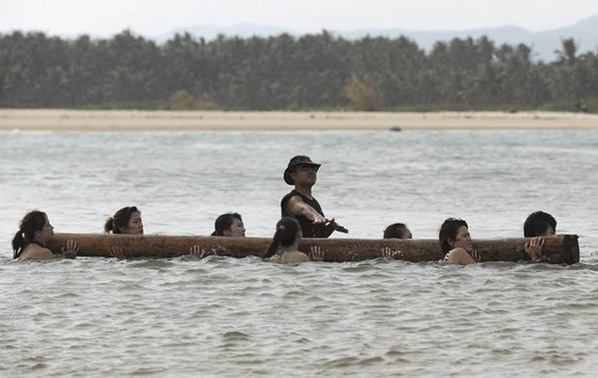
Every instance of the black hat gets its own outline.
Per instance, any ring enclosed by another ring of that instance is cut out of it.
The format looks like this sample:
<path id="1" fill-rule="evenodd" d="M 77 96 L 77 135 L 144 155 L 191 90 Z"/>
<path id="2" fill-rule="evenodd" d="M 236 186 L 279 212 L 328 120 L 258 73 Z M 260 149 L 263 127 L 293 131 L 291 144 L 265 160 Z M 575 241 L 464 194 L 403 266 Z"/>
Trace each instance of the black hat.
<path id="1" fill-rule="evenodd" d="M 321 164 L 313 162 L 311 160 L 308 156 L 298 155 L 291 158 L 286 169 L 285 170 L 283 176 L 285 182 L 289 185 L 294 185 L 294 181 L 291 177 L 291 173 L 296 166 L 302 164 L 310 165 L 315 166 L 320 168 Z"/>

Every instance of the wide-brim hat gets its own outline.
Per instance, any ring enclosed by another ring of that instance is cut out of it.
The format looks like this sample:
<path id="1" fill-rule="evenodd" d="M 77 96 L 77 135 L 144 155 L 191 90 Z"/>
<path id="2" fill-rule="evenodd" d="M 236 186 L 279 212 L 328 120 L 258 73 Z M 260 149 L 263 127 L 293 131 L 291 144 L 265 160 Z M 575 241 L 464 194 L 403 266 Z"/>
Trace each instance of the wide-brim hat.
<path id="1" fill-rule="evenodd" d="M 313 162 L 308 156 L 301 155 L 297 155 L 290 159 L 287 167 L 284 172 L 283 177 L 285 182 L 289 185 L 294 185 L 294 181 L 291 177 L 291 173 L 296 166 L 302 164 L 311 165 L 320 168 L 321 164 Z"/>

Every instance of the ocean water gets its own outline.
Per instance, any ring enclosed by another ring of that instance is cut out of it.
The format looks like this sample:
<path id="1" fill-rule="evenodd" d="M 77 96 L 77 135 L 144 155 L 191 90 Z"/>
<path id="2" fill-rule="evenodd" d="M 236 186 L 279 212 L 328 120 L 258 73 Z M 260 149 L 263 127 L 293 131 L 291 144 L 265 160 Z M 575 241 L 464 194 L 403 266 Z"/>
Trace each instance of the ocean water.
<path id="1" fill-rule="evenodd" d="M 598 132 L 593 131 L 225 132 L 70 133 L 13 131 L 0 134 L 0 376 L 312 376 L 318 374 L 329 376 L 593 376 L 598 362 L 598 164 Z M 271 236 L 280 213 L 279 200 L 290 189 L 281 178 L 289 158 L 303 153 L 322 164 L 314 191 L 325 212 L 351 231 L 334 237 L 379 238 L 388 223 L 406 222 L 416 238 L 436 238 L 440 224 L 449 215 L 467 219 L 474 240 L 521 236 L 523 220 L 531 211 L 544 210 L 556 216 L 558 232 L 579 234 L 581 263 L 571 266 L 498 262 L 459 267 L 442 264 L 376 260 L 346 263 L 272 264 L 253 257 L 236 259 L 213 256 L 203 260 L 192 258 L 121 260 L 85 257 L 67 261 L 13 262 L 10 242 L 24 213 L 36 208 L 47 212 L 56 232 L 100 233 L 105 219 L 123 206 L 138 205 L 148 234 L 203 235 L 211 233 L 216 215 L 233 210 L 243 214 L 248 236 Z"/>

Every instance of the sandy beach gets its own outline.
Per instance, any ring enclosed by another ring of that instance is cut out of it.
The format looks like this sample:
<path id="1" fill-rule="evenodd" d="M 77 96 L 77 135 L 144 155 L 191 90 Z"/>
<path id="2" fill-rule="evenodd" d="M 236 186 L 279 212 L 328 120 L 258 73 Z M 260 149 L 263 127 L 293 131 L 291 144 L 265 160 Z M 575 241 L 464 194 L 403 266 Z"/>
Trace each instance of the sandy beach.
<path id="1" fill-rule="evenodd" d="M 245 130 L 384 130 L 396 127 L 406 130 L 511 129 L 598 129 L 598 115 L 557 112 L 520 112 L 516 113 L 496 112 L 431 112 L 425 113 L 403 112 L 284 112 L 280 111 L 266 112 L 181 111 L 101 111 L 49 109 L 0 109 L 0 130 L 47 131 L 166 131 Z"/>

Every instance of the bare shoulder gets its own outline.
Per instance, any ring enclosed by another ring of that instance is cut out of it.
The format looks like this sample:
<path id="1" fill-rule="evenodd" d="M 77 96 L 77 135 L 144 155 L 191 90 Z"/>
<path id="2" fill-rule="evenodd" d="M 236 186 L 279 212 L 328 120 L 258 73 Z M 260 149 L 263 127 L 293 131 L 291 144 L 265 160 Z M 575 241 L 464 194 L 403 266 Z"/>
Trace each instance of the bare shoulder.
<path id="1" fill-rule="evenodd" d="M 286 211 L 293 214 L 299 214 L 301 210 L 302 206 L 305 206 L 305 203 L 302 198 L 298 195 L 293 195 L 288 199 L 284 205 Z"/>
<path id="2" fill-rule="evenodd" d="M 303 199 L 298 195 L 292 195 L 286 202 L 287 206 L 291 206 L 298 203 L 304 203 Z"/>
<path id="3" fill-rule="evenodd" d="M 282 255 L 281 262 L 291 263 L 296 262 L 306 262 L 310 261 L 308 256 L 304 253 L 299 251 L 288 251 L 290 252 L 286 252 Z"/>
<path id="4" fill-rule="evenodd" d="M 475 261 L 471 256 L 464 248 L 459 247 L 452 249 L 449 253 L 448 258 L 448 262 L 455 264 L 466 265 L 475 262 Z"/>
<path id="5" fill-rule="evenodd" d="M 45 248 L 39 246 L 34 244 L 29 244 L 23 251 L 19 257 L 19 259 L 24 260 L 46 260 L 53 259 L 54 255 L 49 249 Z"/>

